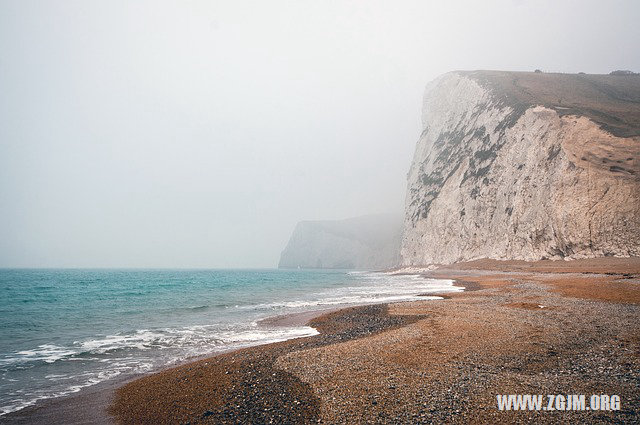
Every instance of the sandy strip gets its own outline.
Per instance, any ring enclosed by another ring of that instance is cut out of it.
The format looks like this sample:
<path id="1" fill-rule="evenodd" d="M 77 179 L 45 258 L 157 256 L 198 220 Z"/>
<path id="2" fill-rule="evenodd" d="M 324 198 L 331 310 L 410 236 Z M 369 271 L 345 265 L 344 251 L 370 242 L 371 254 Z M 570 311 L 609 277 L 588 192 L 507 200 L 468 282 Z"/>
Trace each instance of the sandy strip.
<path id="1" fill-rule="evenodd" d="M 312 320 L 318 317 L 331 312 L 337 311 L 344 307 L 332 308 L 316 310 L 294 313 L 279 315 L 266 318 L 259 321 L 258 324 L 262 326 L 289 327 L 302 326 L 306 325 Z"/>

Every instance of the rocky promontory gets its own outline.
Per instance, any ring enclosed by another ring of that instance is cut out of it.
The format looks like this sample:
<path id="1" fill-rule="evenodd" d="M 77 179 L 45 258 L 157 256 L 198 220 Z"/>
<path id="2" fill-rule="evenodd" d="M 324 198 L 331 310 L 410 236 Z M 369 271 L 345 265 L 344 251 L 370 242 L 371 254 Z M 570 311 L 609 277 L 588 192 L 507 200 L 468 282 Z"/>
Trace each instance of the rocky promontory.
<path id="1" fill-rule="evenodd" d="M 640 76 L 529 73 L 517 72 L 477 71 L 447 73 L 429 84 L 424 95 L 423 128 L 409 172 L 401 256 L 404 265 L 448 263 L 484 258 L 512 260 L 566 259 L 611 256 L 640 256 Z"/>
<path id="2" fill-rule="evenodd" d="M 391 214 L 381 214 L 379 215 L 370 215 L 341 220 L 303 221 L 298 223 L 287 245 L 283 251 L 279 263 L 279 268 L 320 268 L 343 269 L 378 269 L 390 267 L 397 265 L 399 261 L 399 250 L 402 226 L 402 217 Z"/>

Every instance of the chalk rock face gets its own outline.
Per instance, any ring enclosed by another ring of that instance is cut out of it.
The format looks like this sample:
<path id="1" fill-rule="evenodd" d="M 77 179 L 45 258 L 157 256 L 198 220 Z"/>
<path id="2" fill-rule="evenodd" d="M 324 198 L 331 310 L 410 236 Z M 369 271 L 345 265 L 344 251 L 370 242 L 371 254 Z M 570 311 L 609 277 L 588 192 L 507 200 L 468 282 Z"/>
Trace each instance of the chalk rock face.
<path id="1" fill-rule="evenodd" d="M 402 226 L 402 217 L 391 215 L 370 215 L 345 220 L 323 221 L 303 221 L 298 223 L 286 247 L 282 253 L 279 264 L 279 268 L 322 268 L 345 269 L 381 269 L 391 267 L 399 264 L 399 254 Z"/>
<path id="2" fill-rule="evenodd" d="M 481 258 L 528 260 L 640 255 L 640 77 L 523 73 L 478 71 L 447 73 L 429 84 L 424 95 L 423 128 L 409 172 L 400 261 L 405 265 L 444 264 Z"/>

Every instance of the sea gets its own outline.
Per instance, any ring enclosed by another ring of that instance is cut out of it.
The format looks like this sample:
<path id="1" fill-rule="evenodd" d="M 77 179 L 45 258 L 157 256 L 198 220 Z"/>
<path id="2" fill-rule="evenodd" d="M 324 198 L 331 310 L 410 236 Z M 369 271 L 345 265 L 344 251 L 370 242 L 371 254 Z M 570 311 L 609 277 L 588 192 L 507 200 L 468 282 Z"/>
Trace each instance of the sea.
<path id="1" fill-rule="evenodd" d="M 228 270 L 0 269 L 0 415 L 16 411 L 45 400 L 64 396 L 112 379 L 146 373 L 206 355 L 233 349 L 318 334 L 314 328 L 307 326 L 277 327 L 260 324 L 261 319 L 278 315 L 343 306 L 436 298 L 427 294 L 462 290 L 450 280 L 430 279 L 415 275 L 394 275 L 383 273 L 334 270 Z"/>

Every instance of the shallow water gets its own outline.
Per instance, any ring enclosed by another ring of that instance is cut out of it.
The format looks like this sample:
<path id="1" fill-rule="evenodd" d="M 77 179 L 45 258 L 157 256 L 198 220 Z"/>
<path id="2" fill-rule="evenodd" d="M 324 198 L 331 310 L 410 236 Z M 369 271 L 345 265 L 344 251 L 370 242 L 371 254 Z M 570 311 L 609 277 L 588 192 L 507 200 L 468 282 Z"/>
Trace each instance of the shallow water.
<path id="1" fill-rule="evenodd" d="M 425 279 L 418 276 L 391 276 L 379 273 L 310 270 L 0 270 L 0 394 L 0 410 L 3 414 L 32 405 L 38 400 L 62 396 L 118 376 L 149 371 L 194 357 L 229 349 L 317 334 L 316 330 L 307 326 L 287 327 L 266 327 L 257 325 L 259 320 L 269 316 L 344 305 L 387 302 L 417 299 L 420 294 L 460 290 L 448 280 Z"/>

